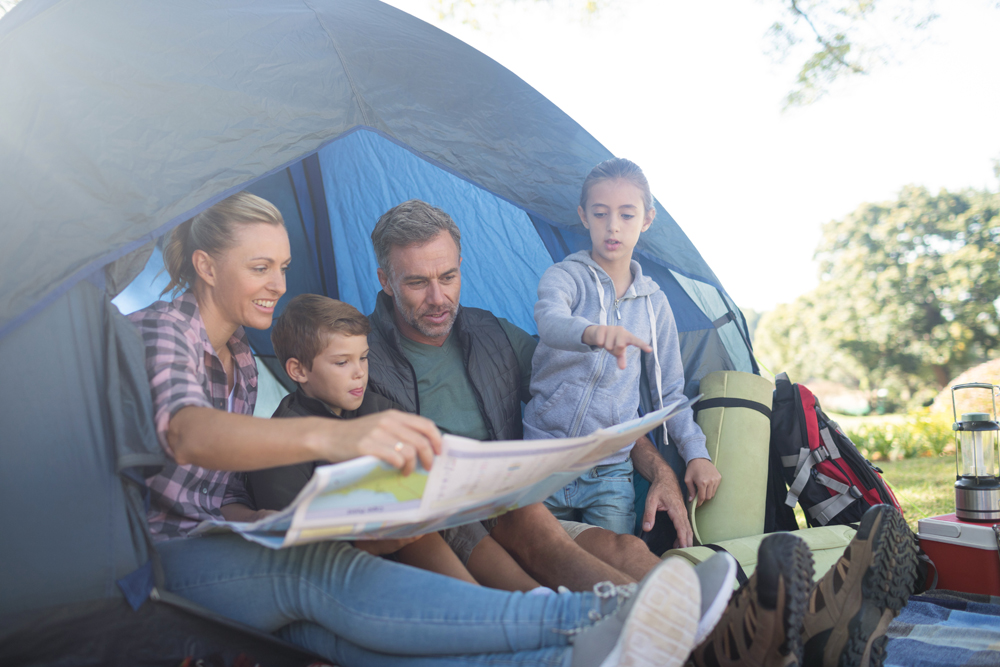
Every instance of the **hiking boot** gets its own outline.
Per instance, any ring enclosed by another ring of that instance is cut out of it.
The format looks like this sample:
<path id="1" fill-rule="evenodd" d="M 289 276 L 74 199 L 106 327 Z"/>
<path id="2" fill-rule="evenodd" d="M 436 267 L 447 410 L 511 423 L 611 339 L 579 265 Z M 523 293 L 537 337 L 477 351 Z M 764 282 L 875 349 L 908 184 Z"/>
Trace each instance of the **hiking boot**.
<path id="1" fill-rule="evenodd" d="M 662 562 L 647 575 L 636 590 L 635 584 L 617 589 L 621 597 L 626 598 L 615 611 L 573 637 L 572 667 L 681 667 L 693 647 L 701 606 L 699 581 L 692 565 L 682 558 L 671 558 Z M 606 583 L 595 586 L 595 591 L 601 596 L 600 586 L 616 587 Z"/>
<path id="2" fill-rule="evenodd" d="M 801 628 L 813 580 L 813 563 L 811 551 L 802 540 L 790 533 L 776 533 L 765 538 L 759 547 L 757 567 L 749 580 L 735 595 L 715 629 L 692 653 L 687 665 L 697 667 L 791 667 L 801 664 L 802 648 Z"/>
<path id="3" fill-rule="evenodd" d="M 886 631 L 891 621 L 906 604 L 917 574 L 917 559 L 913 536 L 899 512 L 889 505 L 875 505 L 862 516 L 858 532 L 838 561 L 816 585 L 810 597 L 804 624 L 805 661 L 808 665 L 820 667 L 880 667 L 885 659 Z"/>

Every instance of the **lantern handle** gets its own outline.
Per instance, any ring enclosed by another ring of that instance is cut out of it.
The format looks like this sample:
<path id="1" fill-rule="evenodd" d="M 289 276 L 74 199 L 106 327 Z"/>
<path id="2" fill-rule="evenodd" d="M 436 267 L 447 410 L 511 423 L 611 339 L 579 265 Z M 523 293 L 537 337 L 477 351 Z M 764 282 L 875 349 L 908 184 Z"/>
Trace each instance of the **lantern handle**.
<path id="1" fill-rule="evenodd" d="M 993 403 L 993 411 L 994 421 L 997 421 L 996 396 L 996 391 L 997 387 L 989 383 L 965 383 L 958 385 L 953 385 L 952 390 L 953 414 L 955 422 L 958 422 L 957 415 L 957 409 L 955 399 L 955 391 L 961 389 L 976 388 L 989 389 L 991 392 L 991 396 Z"/>

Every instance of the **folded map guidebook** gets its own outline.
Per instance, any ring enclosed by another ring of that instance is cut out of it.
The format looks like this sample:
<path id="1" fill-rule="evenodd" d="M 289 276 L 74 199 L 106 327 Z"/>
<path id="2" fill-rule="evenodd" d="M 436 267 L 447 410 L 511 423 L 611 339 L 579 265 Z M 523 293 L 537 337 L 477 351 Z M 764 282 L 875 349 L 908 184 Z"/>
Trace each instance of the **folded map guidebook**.
<path id="1" fill-rule="evenodd" d="M 489 518 L 517 508 L 542 501 L 600 461 L 694 404 L 701 396 L 580 438 L 483 442 L 451 435 L 443 436 L 442 453 L 436 457 L 430 472 L 420 467 L 409 476 L 371 456 L 319 467 L 289 508 L 254 523 L 204 521 L 191 535 L 229 530 L 272 549 L 325 540 L 389 539 L 415 536 Z"/>

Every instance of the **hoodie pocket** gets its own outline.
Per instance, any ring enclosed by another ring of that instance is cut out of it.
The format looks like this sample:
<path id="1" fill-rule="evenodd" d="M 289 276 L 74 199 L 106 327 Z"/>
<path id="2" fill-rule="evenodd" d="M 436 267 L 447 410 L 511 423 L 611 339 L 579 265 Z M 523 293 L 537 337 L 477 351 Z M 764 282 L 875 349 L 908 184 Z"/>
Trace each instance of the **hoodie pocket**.
<path id="1" fill-rule="evenodd" d="M 575 414 L 573 406 L 578 402 L 580 396 L 573 396 L 574 385 L 562 381 L 557 387 L 555 392 L 536 409 L 532 409 L 530 404 L 525 415 L 525 422 L 553 437 L 567 437 L 570 428 Z"/>
<path id="2" fill-rule="evenodd" d="M 619 398 L 611 393 L 595 389 L 587 406 L 578 403 L 578 410 L 586 410 L 582 419 L 578 435 L 587 435 L 596 430 L 616 425 L 621 422 L 618 402 Z"/>

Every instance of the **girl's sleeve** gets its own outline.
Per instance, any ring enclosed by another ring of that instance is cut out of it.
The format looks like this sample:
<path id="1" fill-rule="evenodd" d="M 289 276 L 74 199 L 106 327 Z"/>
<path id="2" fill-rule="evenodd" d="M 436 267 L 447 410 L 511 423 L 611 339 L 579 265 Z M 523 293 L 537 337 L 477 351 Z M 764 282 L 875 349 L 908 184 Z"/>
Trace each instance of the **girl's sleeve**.
<path id="1" fill-rule="evenodd" d="M 662 291 L 654 295 L 653 307 L 656 319 L 657 335 L 657 351 L 659 359 L 663 407 L 669 407 L 687 399 L 684 393 L 685 377 L 676 324 L 668 301 Z M 689 407 L 665 422 L 669 436 L 677 444 L 678 450 L 686 463 L 696 458 L 710 459 L 705 443 L 706 439 L 701 429 L 694 420 L 693 410 Z M 646 354 L 646 360 L 654 407 L 659 408 L 655 378 L 656 369 L 653 354 Z"/>
<path id="2" fill-rule="evenodd" d="M 540 340 L 553 349 L 581 352 L 589 352 L 592 348 L 582 342 L 582 336 L 585 329 L 595 323 L 582 317 L 573 315 L 572 310 L 578 300 L 580 291 L 576 282 L 570 274 L 556 264 L 547 269 L 540 280 L 537 292 L 538 300 L 535 305 L 534 314 Z"/>

